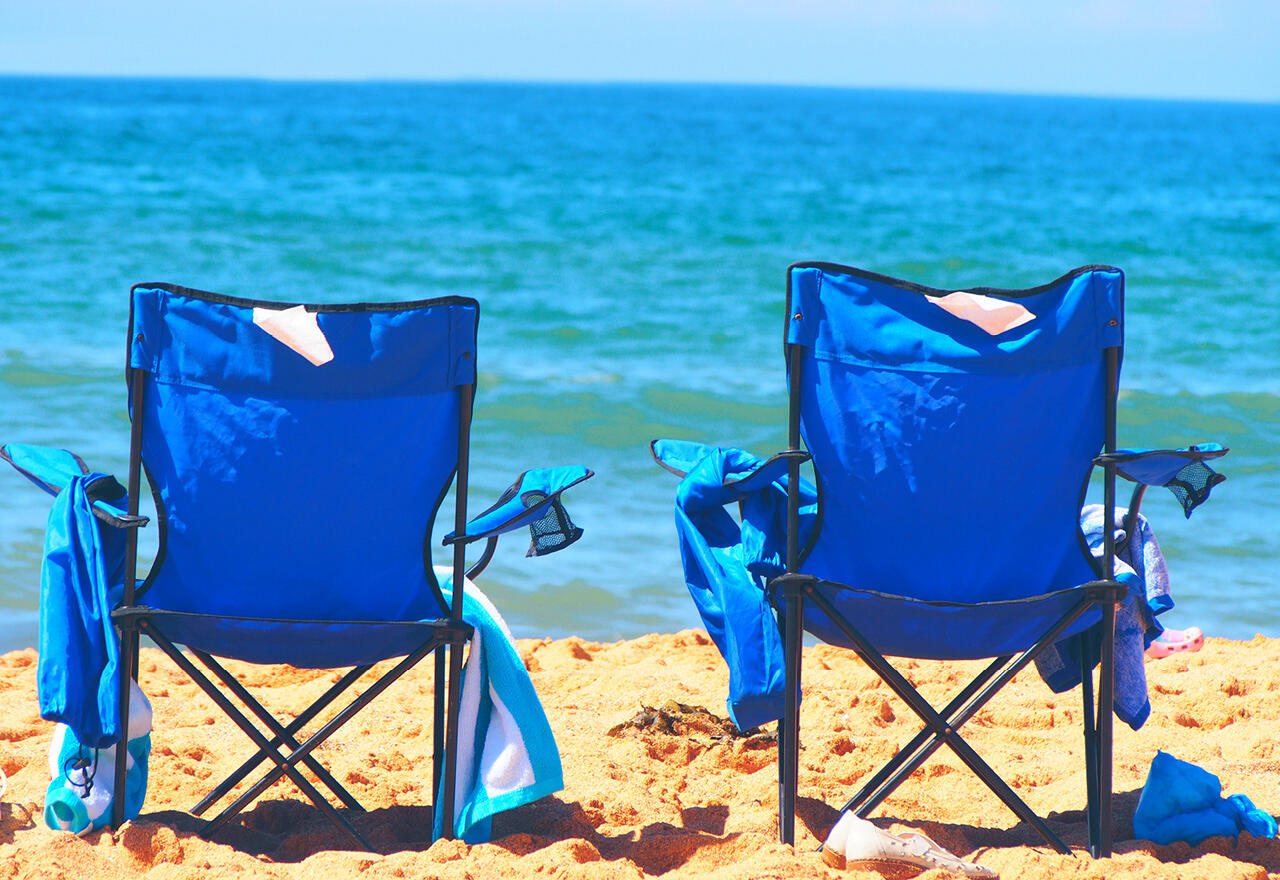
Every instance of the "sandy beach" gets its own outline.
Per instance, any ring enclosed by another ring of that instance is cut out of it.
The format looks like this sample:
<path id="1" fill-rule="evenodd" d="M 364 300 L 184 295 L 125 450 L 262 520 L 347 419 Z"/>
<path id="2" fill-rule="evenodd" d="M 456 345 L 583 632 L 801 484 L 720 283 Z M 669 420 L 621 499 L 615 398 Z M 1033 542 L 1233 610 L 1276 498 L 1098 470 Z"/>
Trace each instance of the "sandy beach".
<path id="1" fill-rule="evenodd" d="M 276 787 L 217 842 L 202 840 L 187 813 L 211 779 L 230 771 L 251 749 L 245 737 L 157 651 L 144 653 L 139 680 L 155 709 L 150 785 L 143 815 L 118 831 L 80 838 L 46 829 L 38 814 L 48 781 L 47 752 L 53 726 L 38 717 L 35 695 L 36 652 L 30 649 L 0 656 L 0 764 L 10 781 L 0 809 L 0 878 L 443 877 L 723 878 L 879 876 L 827 867 L 816 851 L 848 792 L 916 730 L 907 710 L 850 654 L 822 646 L 807 650 L 798 842 L 794 849 L 776 843 L 775 745 L 769 733 L 736 737 L 721 724 L 728 673 L 706 634 L 688 631 L 602 645 L 575 639 L 518 642 L 562 749 L 566 790 L 498 818 L 492 843 L 472 846 L 446 840 L 430 845 L 431 682 L 426 665 L 397 684 L 321 751 L 325 761 L 371 812 L 355 821 L 382 853 L 357 852 L 287 783 Z M 923 831 L 948 848 L 999 871 L 1003 878 L 1280 878 L 1280 842 L 1249 837 L 1160 846 L 1133 839 L 1131 818 L 1152 758 L 1160 748 L 1219 775 L 1226 794 L 1244 794 L 1273 815 L 1279 810 L 1280 639 L 1243 642 L 1210 638 L 1202 652 L 1147 662 L 1154 714 L 1138 733 L 1118 724 L 1115 747 L 1115 857 L 1101 861 L 1052 853 L 946 751 L 938 753 L 872 816 L 882 828 Z M 964 728 L 971 743 L 1079 851 L 1086 842 L 1078 692 L 1055 696 L 1028 671 Z M 335 680 L 335 673 L 233 664 L 232 670 L 281 712 L 300 706 Z M 974 664 L 908 664 L 909 674 L 933 699 L 955 688 Z"/>

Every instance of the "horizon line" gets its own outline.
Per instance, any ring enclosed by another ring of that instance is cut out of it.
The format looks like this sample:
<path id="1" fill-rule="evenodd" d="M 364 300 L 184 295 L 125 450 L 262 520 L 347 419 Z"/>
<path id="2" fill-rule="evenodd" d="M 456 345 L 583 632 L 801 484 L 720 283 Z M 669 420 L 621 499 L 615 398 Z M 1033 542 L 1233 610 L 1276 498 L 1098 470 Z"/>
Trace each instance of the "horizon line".
<path id="1" fill-rule="evenodd" d="M 72 73 L 16 71 L 0 70 L 0 79 L 92 80 L 255 83 L 286 85 L 469 85 L 599 87 L 682 87 L 792 89 L 822 91 L 874 92 L 1146 102 L 1280 106 L 1280 98 L 1172 95 L 1143 93 L 1109 93 L 1005 88 L 953 87 L 929 85 L 818 83 L 736 80 L 697 80 L 622 78 L 584 78 L 528 77 L 519 79 L 498 76 L 410 77 L 386 76 L 304 76 L 244 74 Z"/>

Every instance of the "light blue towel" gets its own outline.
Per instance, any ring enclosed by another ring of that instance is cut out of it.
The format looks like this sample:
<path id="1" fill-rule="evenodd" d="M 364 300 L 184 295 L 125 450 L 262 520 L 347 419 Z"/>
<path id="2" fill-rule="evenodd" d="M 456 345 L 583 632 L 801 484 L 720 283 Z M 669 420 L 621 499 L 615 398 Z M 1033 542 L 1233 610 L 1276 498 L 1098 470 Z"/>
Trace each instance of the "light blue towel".
<path id="1" fill-rule="evenodd" d="M 1114 709 L 1116 716 L 1136 731 L 1144 724 L 1151 712 L 1144 663 L 1145 648 L 1164 630 L 1154 617 L 1174 606 L 1169 590 L 1168 571 L 1156 538 L 1145 517 L 1138 514 L 1132 539 L 1119 548 L 1125 533 L 1116 528 L 1117 547 L 1115 577 L 1130 587 L 1129 599 L 1117 610 L 1115 632 L 1115 678 Z M 1083 634 L 1050 646 L 1036 658 L 1036 669 L 1054 692 L 1063 692 L 1081 684 L 1079 650 L 1089 650 L 1096 665 L 1098 649 L 1095 639 L 1089 648 L 1081 648 Z M 1103 505 L 1091 504 L 1081 510 L 1081 529 L 1096 557 L 1102 556 Z M 1115 522 L 1121 523 L 1127 510 L 1115 509 Z"/>
<path id="2" fill-rule="evenodd" d="M 488 599 L 469 580 L 464 583 L 463 619 L 475 629 L 463 672 L 455 804 L 454 835 L 468 843 L 488 842 L 493 815 L 534 801 L 564 788 L 559 752 L 544 711 L 504 620 Z M 451 571 L 439 567 L 435 570 L 445 596 L 451 599 Z M 443 837 L 441 818 L 437 810 L 433 838 Z M 436 793 L 435 804 L 443 803 L 440 791 Z"/>

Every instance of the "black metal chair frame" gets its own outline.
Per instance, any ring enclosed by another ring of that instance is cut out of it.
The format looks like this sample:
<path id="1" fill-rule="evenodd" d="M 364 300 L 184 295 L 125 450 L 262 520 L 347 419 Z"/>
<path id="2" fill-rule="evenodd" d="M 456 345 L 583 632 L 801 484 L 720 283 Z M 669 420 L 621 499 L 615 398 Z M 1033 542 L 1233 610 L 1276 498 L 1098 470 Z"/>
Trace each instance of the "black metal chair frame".
<path id="1" fill-rule="evenodd" d="M 1076 588 L 1081 598 L 1038 642 L 1019 654 L 997 657 L 941 710 L 935 710 L 834 605 L 823 591 L 855 588 L 800 573 L 808 549 L 800 548 L 800 468 L 811 456 L 803 449 L 800 427 L 801 346 L 788 343 L 789 411 L 788 472 L 786 573 L 771 579 L 767 586 L 777 611 L 783 637 L 786 681 L 784 715 L 778 730 L 779 803 L 780 839 L 794 845 L 799 762 L 799 702 L 805 606 L 810 602 L 824 612 L 849 640 L 857 654 L 924 723 L 924 729 L 904 747 L 850 799 L 841 811 L 852 809 L 864 818 L 944 743 L 1020 818 L 1036 830 L 1051 847 L 1064 854 L 1071 851 L 1058 836 L 960 736 L 959 727 L 1084 613 L 1093 608 L 1101 608 L 1099 681 L 1096 706 L 1090 661 L 1082 659 L 1087 817 L 1090 854 L 1096 858 L 1109 857 L 1112 847 L 1112 775 L 1115 611 L 1127 594 L 1126 586 L 1102 574 L 1114 571 L 1116 465 L 1109 457 L 1116 450 L 1116 403 L 1121 349 L 1105 348 L 1104 451 L 1093 463 L 1103 469 L 1104 539 L 1102 559 L 1089 558 L 1099 579 Z M 1125 519 L 1129 536 L 1143 487 L 1138 486 Z M 817 480 L 821 508 L 821 479 Z"/>
<path id="2" fill-rule="evenodd" d="M 120 730 L 127 729 L 131 681 L 137 678 L 140 636 L 146 635 L 213 700 L 255 744 L 258 751 L 190 811 L 198 817 L 224 798 L 265 761 L 275 765 L 201 829 L 201 837 L 210 837 L 286 775 L 328 819 L 365 850 L 376 851 L 369 841 L 300 771 L 305 766 L 348 810 L 364 812 L 358 801 L 311 754 L 372 700 L 429 654 L 435 657 L 432 792 L 442 792 L 441 803 L 432 806 L 440 812 L 445 836 L 453 836 L 463 652 L 473 630 L 462 618 L 462 589 L 453 589 L 451 604 L 437 591 L 442 607 L 447 607 L 447 616 L 431 621 L 405 623 L 423 629 L 423 643 L 395 665 L 303 741 L 297 740 L 301 730 L 373 669 L 372 665 L 354 667 L 288 725 L 283 725 L 213 657 L 204 651 L 189 650 L 213 677 L 200 670 L 164 633 L 164 618 L 201 616 L 151 608 L 141 603 L 148 584 L 137 582 L 137 526 L 147 521 L 138 515 L 141 478 L 145 469 L 142 456 L 144 373 L 129 367 L 128 376 L 133 404 L 128 481 L 128 521 L 123 602 L 111 614 L 120 638 Z M 455 532 L 465 534 L 471 421 L 475 383 L 460 386 L 458 452 L 455 476 Z M 452 542 L 452 584 L 477 575 L 491 559 L 498 538 L 490 537 L 480 559 L 468 570 L 465 564 L 466 541 Z M 123 824 L 127 749 L 117 749 L 112 827 Z M 316 623 L 262 618 L 238 618 L 260 622 Z M 259 721 L 252 721 L 229 697 L 229 692 Z M 361 621 L 323 621 L 357 625 Z"/>

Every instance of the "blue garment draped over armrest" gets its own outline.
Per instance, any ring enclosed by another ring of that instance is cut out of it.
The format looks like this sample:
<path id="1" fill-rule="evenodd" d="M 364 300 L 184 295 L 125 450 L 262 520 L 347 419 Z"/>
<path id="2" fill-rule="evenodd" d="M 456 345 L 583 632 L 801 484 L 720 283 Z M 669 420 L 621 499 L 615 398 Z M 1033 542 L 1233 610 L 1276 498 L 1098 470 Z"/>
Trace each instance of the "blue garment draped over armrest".
<path id="1" fill-rule="evenodd" d="M 1202 443 L 1173 450 L 1120 449 L 1113 453 L 1100 455 L 1095 460 L 1096 464 L 1114 464 L 1118 474 L 1128 480 L 1150 486 L 1163 486 L 1169 488 L 1183 507 L 1185 515 L 1188 519 L 1194 509 L 1208 499 L 1212 488 L 1225 480 L 1225 476 L 1214 471 L 1204 461 L 1224 456 L 1230 450 L 1216 443 Z"/>
<path id="2" fill-rule="evenodd" d="M 118 650 L 110 612 L 123 595 L 125 534 L 118 528 L 145 525 L 147 518 L 128 515 L 125 493 L 113 477 L 89 471 L 82 460 L 66 450 L 12 443 L 0 449 L 0 457 L 55 498 L 49 515 L 41 579 L 37 683 L 41 718 L 66 724 L 81 743 L 96 748 L 107 747 L 120 740 L 119 713 Z"/>
<path id="3" fill-rule="evenodd" d="M 143 526 L 149 521 L 148 517 L 127 514 L 126 490 L 111 476 L 91 472 L 80 457 L 64 449 L 26 444 L 7 444 L 0 448 L 0 460 L 6 461 L 35 485 L 54 496 L 67 487 L 73 477 L 88 477 L 85 484 L 94 516 L 111 525 L 119 527 Z"/>
<path id="4" fill-rule="evenodd" d="M 467 543 L 503 534 L 528 525 L 533 538 L 527 556 L 540 556 L 563 549 L 582 537 L 582 530 L 573 524 L 563 506 L 560 497 L 565 490 L 592 477 L 594 472 L 583 466 L 534 469 L 525 472 L 505 490 L 495 504 L 471 520 L 460 539 L 454 531 L 445 536 L 443 543 L 447 545 L 461 541 Z"/>
<path id="5" fill-rule="evenodd" d="M 729 666 L 730 688 L 727 705 L 731 720 L 744 730 L 782 717 L 785 676 L 781 637 L 764 588 L 765 579 L 785 572 L 785 535 L 787 460 L 776 457 L 766 462 L 741 449 L 712 447 L 687 441 L 657 440 L 650 447 L 659 464 L 682 479 L 677 491 L 675 515 L 686 584 L 707 630 Z M 815 517 L 816 491 L 802 481 L 801 535 L 811 529 Z M 742 517 L 739 524 L 724 508 L 732 502 L 741 505 Z"/>

